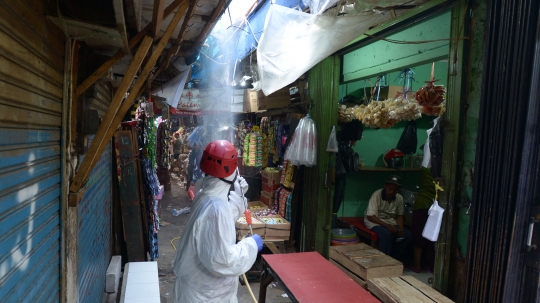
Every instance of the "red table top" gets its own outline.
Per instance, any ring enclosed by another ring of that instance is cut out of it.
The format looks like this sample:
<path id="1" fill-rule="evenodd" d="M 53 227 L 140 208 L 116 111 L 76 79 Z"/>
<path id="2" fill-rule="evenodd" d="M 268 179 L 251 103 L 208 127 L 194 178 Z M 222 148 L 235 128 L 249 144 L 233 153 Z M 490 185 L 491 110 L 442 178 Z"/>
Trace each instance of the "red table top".
<path id="1" fill-rule="evenodd" d="M 261 255 L 271 269 L 276 273 L 299 302 L 315 302 L 319 303 L 351 302 L 379 303 L 380 301 L 374 297 L 335 266 L 316 252 L 308 252 L 304 253 L 280 254 L 275 254 Z"/>

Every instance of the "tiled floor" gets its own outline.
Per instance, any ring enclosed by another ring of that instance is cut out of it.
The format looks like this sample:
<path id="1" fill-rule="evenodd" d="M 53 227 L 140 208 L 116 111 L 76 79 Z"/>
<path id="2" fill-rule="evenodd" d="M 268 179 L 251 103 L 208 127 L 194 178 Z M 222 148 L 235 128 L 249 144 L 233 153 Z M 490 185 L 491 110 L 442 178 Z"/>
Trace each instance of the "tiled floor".
<path id="1" fill-rule="evenodd" d="M 159 283 L 157 262 L 133 262 L 127 264 L 124 271 L 125 287 L 122 297 L 124 303 L 160 303 Z"/>
<path id="2" fill-rule="evenodd" d="M 406 276 L 412 276 L 418 280 L 426 284 L 430 287 L 434 286 L 433 285 L 429 283 L 428 283 L 431 277 L 432 278 L 434 276 L 433 274 L 425 270 L 420 273 L 417 273 L 410 270 L 406 268 L 404 268 L 403 275 Z"/>

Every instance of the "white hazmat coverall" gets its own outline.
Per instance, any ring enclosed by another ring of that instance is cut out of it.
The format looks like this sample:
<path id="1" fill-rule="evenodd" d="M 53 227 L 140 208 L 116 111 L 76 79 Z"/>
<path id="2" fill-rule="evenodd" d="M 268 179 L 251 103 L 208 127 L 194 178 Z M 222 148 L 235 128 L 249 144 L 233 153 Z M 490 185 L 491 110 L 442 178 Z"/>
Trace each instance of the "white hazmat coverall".
<path id="1" fill-rule="evenodd" d="M 244 208 L 243 201 L 235 192 L 230 192 L 231 200 L 227 198 L 231 185 L 213 176 L 205 176 L 203 183 L 203 188 L 196 196 L 191 208 L 190 218 L 184 229 L 181 239 L 180 239 L 173 269 L 176 276 L 176 280 L 173 295 L 175 303 L 227 302 L 232 303 L 237 302 L 237 292 L 239 276 L 249 270 L 255 262 L 258 250 L 255 240 L 250 237 L 244 239 L 236 244 L 235 222 L 242 214 Z M 235 174 L 225 179 L 232 181 Z"/>

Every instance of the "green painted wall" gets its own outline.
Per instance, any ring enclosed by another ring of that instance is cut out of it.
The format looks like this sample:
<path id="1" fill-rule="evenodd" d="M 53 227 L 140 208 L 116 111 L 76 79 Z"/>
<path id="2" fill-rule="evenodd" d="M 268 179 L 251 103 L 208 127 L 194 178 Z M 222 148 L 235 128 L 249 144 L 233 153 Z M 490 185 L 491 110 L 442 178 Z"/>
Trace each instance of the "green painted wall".
<path id="1" fill-rule="evenodd" d="M 448 58 L 448 53 L 449 41 L 439 39 L 449 39 L 450 33 L 451 11 L 447 10 L 435 16 L 411 26 L 395 34 L 390 35 L 384 38 L 400 41 L 416 41 L 439 40 L 434 42 L 419 44 L 407 44 L 391 43 L 383 40 L 374 42 L 344 55 L 343 58 L 343 70 L 342 81 L 347 82 L 374 76 L 384 73 L 401 70 L 405 68 L 424 64 L 430 62 Z"/>
<path id="2" fill-rule="evenodd" d="M 363 216 L 371 195 L 376 190 L 382 187 L 386 177 L 393 173 L 387 172 L 371 172 L 362 171 L 351 173 L 347 177 L 347 184 L 346 188 L 345 199 L 338 213 L 338 217 L 345 216 Z M 366 167 L 383 167 L 382 154 L 391 148 L 395 148 L 408 122 L 403 121 L 388 129 L 379 129 L 365 128 L 363 134 L 362 140 L 358 141 L 353 148 L 362 158 Z M 430 128 L 430 122 L 436 117 L 425 116 L 417 120 L 417 154 L 422 155 L 423 153 L 419 148 L 426 142 L 427 136 L 426 130 Z M 363 94 L 363 90 L 364 80 L 347 83 L 340 86 L 340 98 L 348 94 L 360 98 Z M 412 68 L 416 73 L 415 77 L 418 82 L 413 82 L 413 90 L 417 89 L 424 84 L 424 80 L 429 80 L 431 73 L 431 64 L 426 64 Z M 404 184 L 402 189 L 417 191 L 417 185 L 420 176 L 419 172 L 396 172 L 402 177 Z M 436 78 L 441 80 L 436 83 L 445 86 L 447 82 L 448 62 L 436 62 L 435 71 Z M 399 72 L 389 73 L 388 79 L 389 85 L 403 85 L 398 83 L 399 80 L 395 80 Z M 373 84 L 375 79 L 371 79 Z"/>

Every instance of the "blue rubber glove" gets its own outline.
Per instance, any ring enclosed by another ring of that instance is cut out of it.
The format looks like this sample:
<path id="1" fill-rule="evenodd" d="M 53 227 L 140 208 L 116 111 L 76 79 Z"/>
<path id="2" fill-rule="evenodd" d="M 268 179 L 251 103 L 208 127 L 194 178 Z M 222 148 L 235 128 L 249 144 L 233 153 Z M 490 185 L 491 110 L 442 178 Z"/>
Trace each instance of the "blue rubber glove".
<path id="1" fill-rule="evenodd" d="M 254 234 L 252 237 L 255 241 L 257 245 L 259 253 L 261 251 L 263 247 L 263 243 L 262 239 L 258 234 Z"/>

